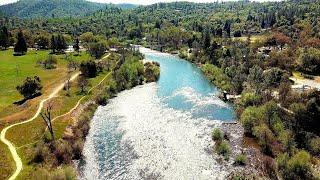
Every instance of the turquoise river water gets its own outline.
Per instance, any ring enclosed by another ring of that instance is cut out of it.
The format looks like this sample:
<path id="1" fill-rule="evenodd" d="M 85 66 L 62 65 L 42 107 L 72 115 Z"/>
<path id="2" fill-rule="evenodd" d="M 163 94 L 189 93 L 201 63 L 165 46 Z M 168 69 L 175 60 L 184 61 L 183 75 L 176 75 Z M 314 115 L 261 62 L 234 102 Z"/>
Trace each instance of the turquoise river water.
<path id="1" fill-rule="evenodd" d="M 159 62 L 161 67 L 161 75 L 158 82 L 144 85 L 119 93 L 117 97 L 112 99 L 107 106 L 98 108 L 91 122 L 91 128 L 84 147 L 84 161 L 80 167 L 79 179 L 110 179 L 114 180 L 123 179 L 217 179 L 224 179 L 227 173 L 223 166 L 215 160 L 212 150 L 213 143 L 210 137 L 212 128 L 219 126 L 222 122 L 235 120 L 234 109 L 216 97 L 218 91 L 216 87 L 211 84 L 197 67 L 186 61 L 171 55 L 157 52 L 144 48 L 139 48 L 147 60 Z"/>

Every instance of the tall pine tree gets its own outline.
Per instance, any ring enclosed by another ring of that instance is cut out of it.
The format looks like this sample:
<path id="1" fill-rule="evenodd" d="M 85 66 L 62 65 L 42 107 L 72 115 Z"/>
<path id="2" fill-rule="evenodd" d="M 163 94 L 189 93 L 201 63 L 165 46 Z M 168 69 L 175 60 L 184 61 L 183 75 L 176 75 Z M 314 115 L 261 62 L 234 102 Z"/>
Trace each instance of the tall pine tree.
<path id="1" fill-rule="evenodd" d="M 59 53 L 60 51 L 60 53 L 64 51 L 66 48 L 67 50 L 67 46 L 64 36 L 60 34 L 58 34 L 57 39 L 57 49 Z"/>
<path id="2" fill-rule="evenodd" d="M 57 41 L 54 35 L 52 35 L 51 40 L 50 47 L 52 51 L 52 53 L 56 54 L 54 53 L 56 53 L 57 45 Z"/>
<path id="3" fill-rule="evenodd" d="M 75 41 L 75 44 L 73 46 L 74 50 L 79 54 L 80 52 L 79 39 L 78 37 Z"/>
<path id="4" fill-rule="evenodd" d="M 27 51 L 27 46 L 26 41 L 24 37 L 23 32 L 20 30 L 18 33 L 17 39 L 17 43 L 15 44 L 14 51 L 17 54 L 22 55 L 26 53 Z"/>
<path id="5" fill-rule="evenodd" d="M 9 38 L 9 34 L 8 30 L 4 25 L 0 31 L 0 45 L 3 49 L 7 49 L 8 48 L 10 43 Z"/>

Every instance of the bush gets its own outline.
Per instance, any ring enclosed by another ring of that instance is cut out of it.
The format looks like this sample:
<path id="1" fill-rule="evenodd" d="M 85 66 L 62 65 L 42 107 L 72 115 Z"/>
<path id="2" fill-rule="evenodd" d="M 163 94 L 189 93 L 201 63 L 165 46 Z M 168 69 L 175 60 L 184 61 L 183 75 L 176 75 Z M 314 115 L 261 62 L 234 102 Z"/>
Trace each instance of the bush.
<path id="1" fill-rule="evenodd" d="M 311 157 L 308 152 L 307 152 L 303 150 L 298 152 L 294 155 L 294 156 L 290 158 L 288 154 L 280 154 L 277 158 L 277 160 L 278 166 L 283 178 L 286 179 L 313 179 L 311 161 Z"/>
<path id="2" fill-rule="evenodd" d="M 236 156 L 235 163 L 237 165 L 241 165 L 242 166 L 247 164 L 247 158 L 245 154 L 240 154 Z"/>
<path id="3" fill-rule="evenodd" d="M 245 133 L 250 134 L 254 133 L 253 132 L 253 127 L 259 124 L 260 124 L 263 118 L 263 113 L 261 108 L 257 107 L 249 106 L 251 107 L 246 108 L 242 114 L 240 118 L 240 120 L 244 128 L 245 132 Z"/>
<path id="4" fill-rule="evenodd" d="M 273 154 L 272 149 L 272 143 L 274 142 L 275 138 L 272 132 L 268 127 L 266 124 L 261 124 L 259 125 L 254 127 L 253 130 L 253 134 L 258 140 L 259 145 L 262 147 L 262 151 L 267 154 L 270 155 L 272 155 Z"/>
<path id="5" fill-rule="evenodd" d="M 232 88 L 232 84 L 230 79 L 223 71 L 223 70 L 214 65 L 210 64 L 204 64 L 201 69 L 211 82 L 223 90 L 230 91 Z"/>
<path id="6" fill-rule="evenodd" d="M 160 76 L 160 64 L 156 62 L 148 62 L 144 64 L 145 70 L 144 75 L 146 79 L 146 82 L 154 82 L 158 80 Z"/>
<path id="7" fill-rule="evenodd" d="M 37 144 L 36 149 L 35 149 L 33 157 L 32 162 L 37 163 L 41 163 L 45 161 L 45 157 L 46 158 L 49 156 L 50 152 L 49 148 L 43 143 L 39 143 L 41 144 Z"/>
<path id="8" fill-rule="evenodd" d="M 53 69 L 57 67 L 55 66 L 57 63 L 57 57 L 54 55 L 49 55 L 47 59 L 38 61 L 37 64 L 38 64 L 44 68 L 45 69 Z"/>
<path id="9" fill-rule="evenodd" d="M 242 94 L 240 102 L 241 105 L 246 108 L 247 107 L 252 106 L 256 106 L 260 104 L 262 99 L 263 98 L 259 95 L 255 93 L 245 93 L 243 94 Z"/>
<path id="10" fill-rule="evenodd" d="M 216 141 L 221 142 L 224 138 L 224 134 L 221 130 L 216 128 L 216 129 L 213 130 L 212 135 L 213 140 Z"/>
<path id="11" fill-rule="evenodd" d="M 72 153 L 72 148 L 69 143 L 63 140 L 62 140 L 58 142 L 57 141 L 56 147 L 56 151 L 55 149 L 54 153 L 59 164 L 65 163 L 66 164 L 71 162 L 73 156 Z"/>
<path id="12" fill-rule="evenodd" d="M 82 151 L 84 144 L 83 139 L 80 139 L 76 141 L 72 144 L 73 154 L 74 157 L 72 158 L 78 160 L 82 157 Z"/>
<path id="13" fill-rule="evenodd" d="M 312 138 L 309 143 L 309 150 L 315 155 L 319 156 L 320 154 L 320 137 L 314 137 L 316 138 Z"/>
<path id="14" fill-rule="evenodd" d="M 76 179 L 76 175 L 73 169 L 71 168 L 73 167 L 67 167 L 63 169 L 59 169 L 53 172 L 50 179 L 55 180 L 74 180 Z"/>
<path id="15" fill-rule="evenodd" d="M 220 155 L 223 155 L 226 161 L 227 159 L 228 161 L 231 151 L 231 149 L 229 143 L 225 141 L 221 141 L 223 142 L 217 144 L 216 148 L 216 152 Z"/>
<path id="16" fill-rule="evenodd" d="M 274 159 L 268 156 L 265 156 L 263 159 L 263 166 L 267 175 L 268 175 L 270 179 L 278 179 L 277 176 L 277 167 Z"/>
<path id="17" fill-rule="evenodd" d="M 91 60 L 90 61 L 82 62 L 81 62 L 80 66 L 80 70 L 82 74 L 86 77 L 92 78 L 96 76 L 98 71 L 97 70 L 97 66 L 95 62 Z"/>

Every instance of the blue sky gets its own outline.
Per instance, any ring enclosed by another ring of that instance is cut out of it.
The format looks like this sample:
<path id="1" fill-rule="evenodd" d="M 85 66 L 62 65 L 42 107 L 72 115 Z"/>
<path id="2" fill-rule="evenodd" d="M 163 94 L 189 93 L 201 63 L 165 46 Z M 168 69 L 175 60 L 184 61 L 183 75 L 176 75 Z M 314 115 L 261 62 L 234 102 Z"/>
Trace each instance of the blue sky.
<path id="1" fill-rule="evenodd" d="M 103 3 L 116 3 L 114 4 L 120 3 L 124 3 L 141 4 L 145 5 L 149 4 L 153 4 L 159 2 L 169 2 L 182 1 L 199 2 L 205 3 L 206 2 L 214 2 L 218 0 L 90 0 L 91 1 Z M 0 0 L 0 3 L 1 5 L 10 3 L 18 1 L 16 0 Z M 257 1 L 278 1 L 276 0 L 254 0 Z M 229 0 L 225 0 L 223 1 L 227 1 Z M 219 0 L 220 1 L 222 0 Z"/>

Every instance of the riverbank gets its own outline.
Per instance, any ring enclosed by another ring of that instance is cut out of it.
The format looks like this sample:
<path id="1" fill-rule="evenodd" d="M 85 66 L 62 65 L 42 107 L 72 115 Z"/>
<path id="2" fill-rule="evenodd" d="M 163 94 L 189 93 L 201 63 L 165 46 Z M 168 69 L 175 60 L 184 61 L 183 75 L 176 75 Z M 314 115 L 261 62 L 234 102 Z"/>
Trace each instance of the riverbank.
<path id="1" fill-rule="evenodd" d="M 87 79 L 88 83 L 85 88 L 85 92 L 79 92 L 77 87 L 74 82 L 70 82 L 68 92 L 64 87 L 64 83 L 56 90 L 54 95 L 50 95 L 50 102 L 43 101 L 43 108 L 49 104 L 53 105 L 52 115 L 53 117 L 52 122 L 56 141 L 52 141 L 49 134 L 43 124 L 43 120 L 35 114 L 34 121 L 22 124 L 14 128 L 16 131 L 9 130 L 6 136 L 14 145 L 19 156 L 21 166 L 17 167 L 17 170 L 23 170 L 16 173 L 14 178 L 21 179 L 41 179 L 65 177 L 75 179 L 74 175 L 71 160 L 76 159 L 80 157 L 85 135 L 88 130 L 88 126 L 85 122 L 92 116 L 98 104 L 105 104 L 108 99 L 114 96 L 116 89 L 115 81 L 113 75 L 113 69 L 118 72 L 122 67 L 122 63 L 129 65 L 125 62 L 120 63 L 120 56 L 113 53 L 106 56 L 98 62 L 108 64 L 111 66 L 101 70 L 96 77 Z M 134 54 L 130 53 L 126 56 L 130 62 L 134 57 L 141 58 Z M 42 106 L 40 106 L 38 112 L 41 112 Z M 143 68 L 143 63 L 139 66 Z M 71 80 L 76 78 L 71 77 Z M 18 139 L 17 135 L 20 135 Z"/>
<path id="2" fill-rule="evenodd" d="M 247 137 L 244 136 L 244 129 L 240 123 L 237 120 L 230 123 L 221 123 L 219 126 L 215 127 L 220 129 L 228 135 L 228 141 L 230 145 L 231 151 L 230 159 L 228 161 L 222 160 L 225 159 L 221 156 L 213 156 L 216 160 L 223 164 L 224 164 L 224 169 L 228 171 L 230 176 L 239 176 L 243 174 L 248 175 L 251 177 L 265 177 L 265 169 L 262 164 L 264 156 L 260 151 L 256 142 L 255 141 L 255 146 L 247 145 Z M 207 64 L 201 65 L 192 63 L 197 66 L 209 80 L 209 81 L 215 85 L 220 89 L 228 91 L 230 88 L 230 81 L 227 76 L 223 73 L 221 69 L 213 65 Z M 238 155 L 243 153 L 247 156 L 247 164 L 244 166 L 238 166 L 233 164 Z M 209 149 L 210 153 L 216 154 L 214 149 L 216 145 L 212 140 L 210 151 Z M 149 50 L 153 53 L 161 55 L 161 54 L 165 55 L 166 54 L 153 50 Z M 170 54 L 173 56 L 177 57 L 177 54 Z"/>

